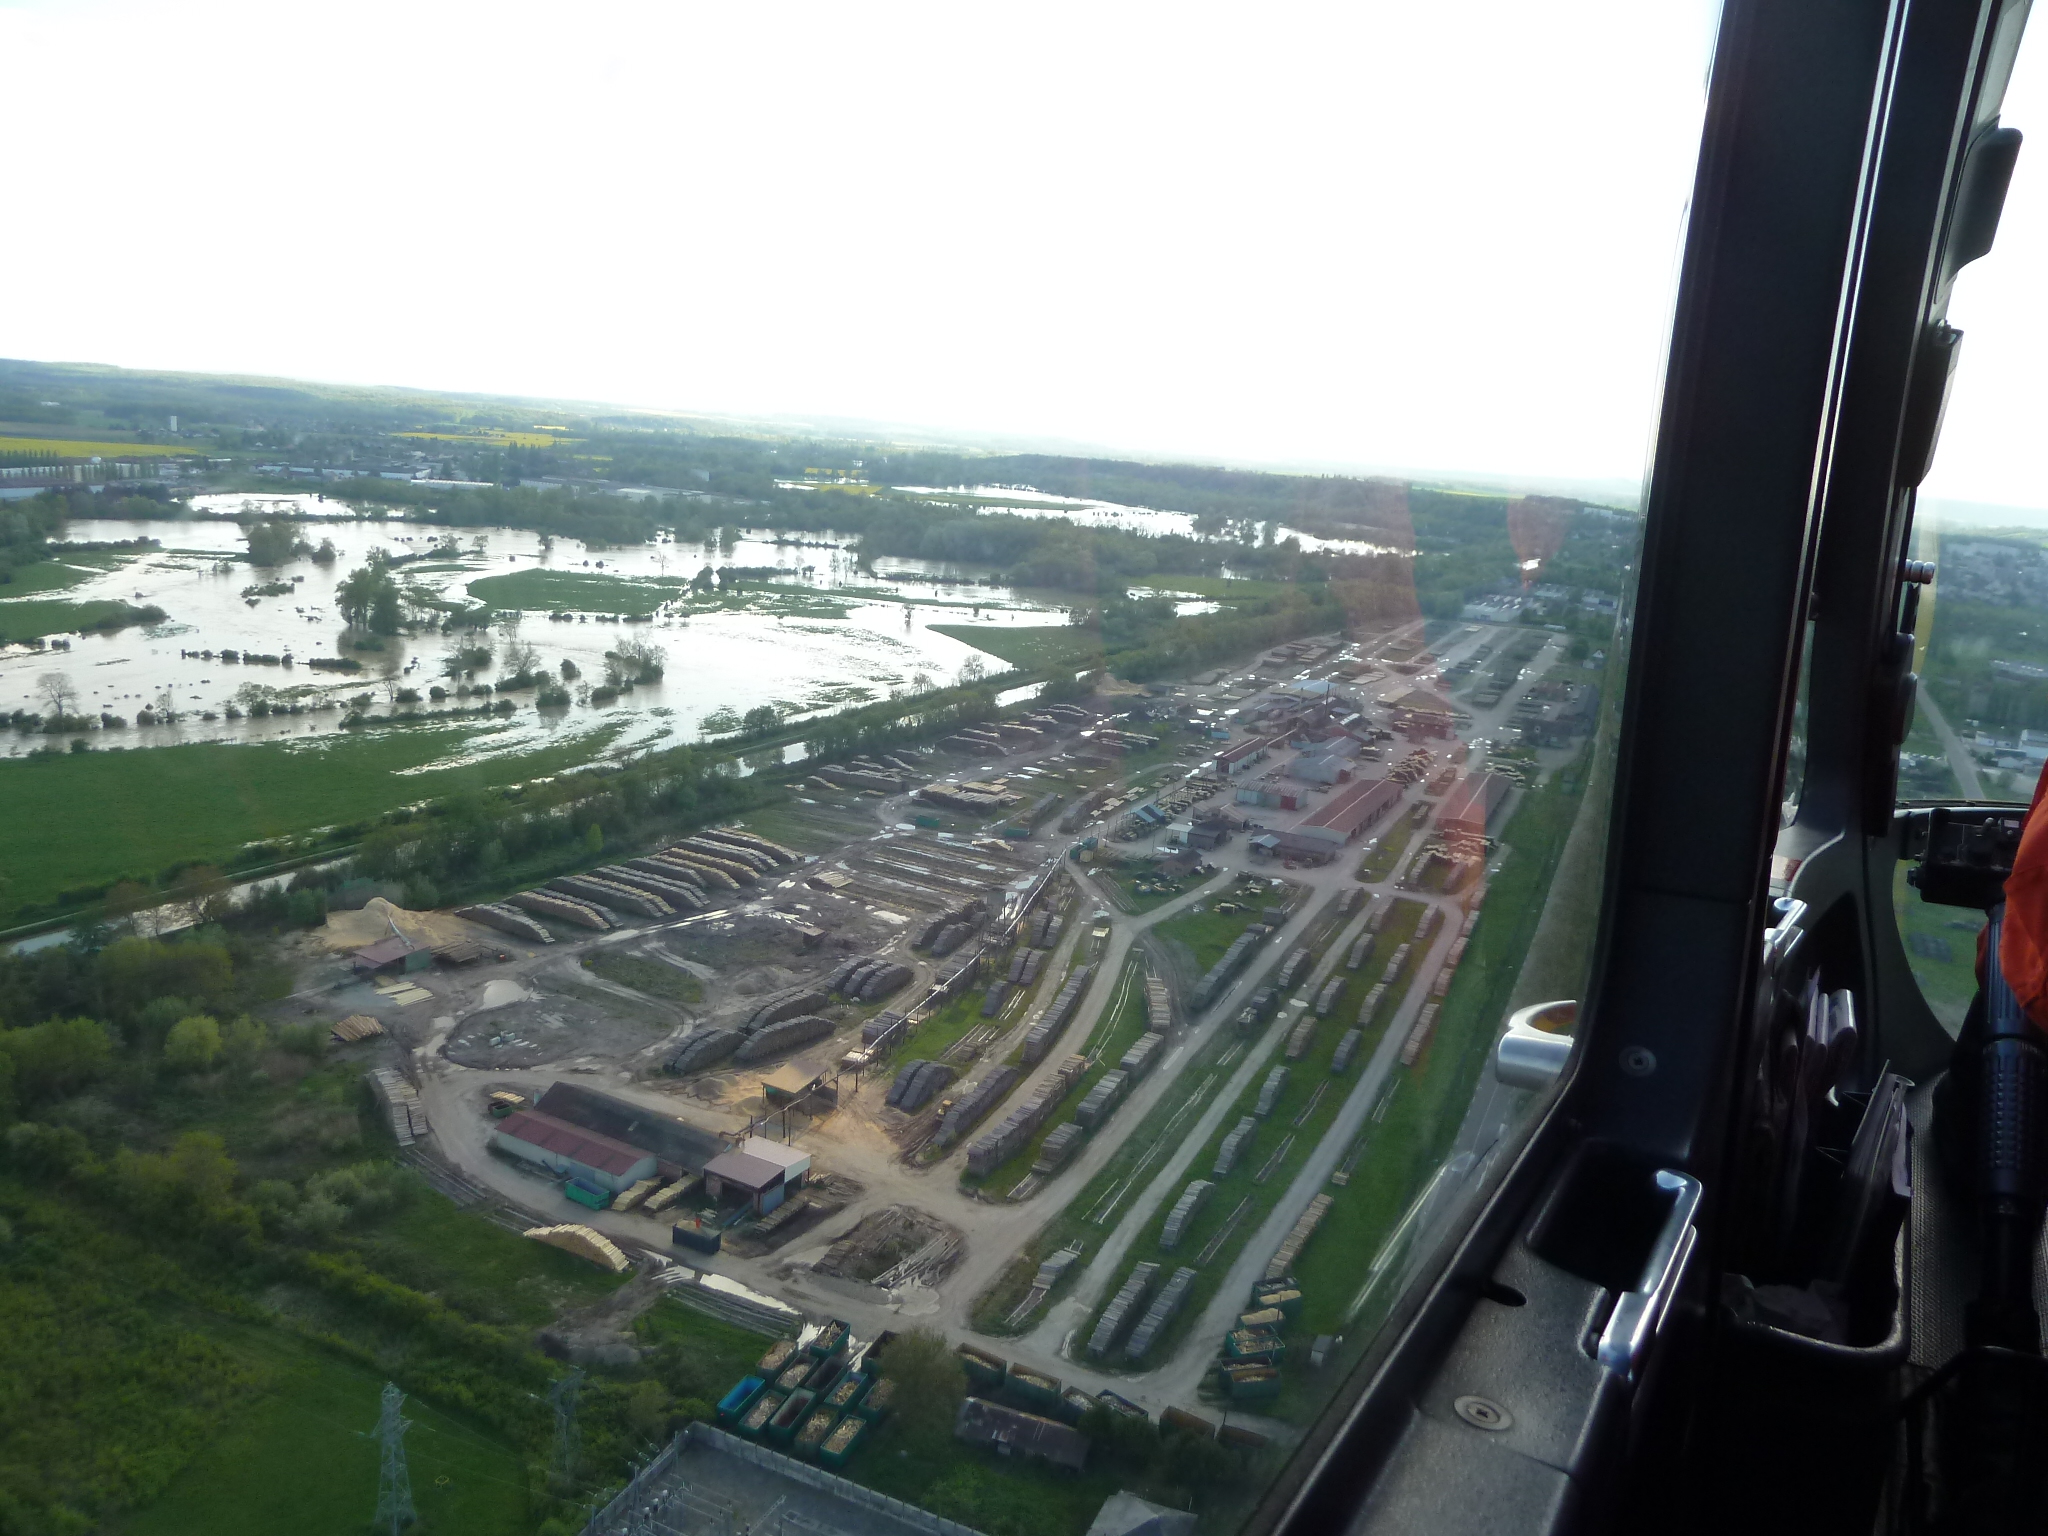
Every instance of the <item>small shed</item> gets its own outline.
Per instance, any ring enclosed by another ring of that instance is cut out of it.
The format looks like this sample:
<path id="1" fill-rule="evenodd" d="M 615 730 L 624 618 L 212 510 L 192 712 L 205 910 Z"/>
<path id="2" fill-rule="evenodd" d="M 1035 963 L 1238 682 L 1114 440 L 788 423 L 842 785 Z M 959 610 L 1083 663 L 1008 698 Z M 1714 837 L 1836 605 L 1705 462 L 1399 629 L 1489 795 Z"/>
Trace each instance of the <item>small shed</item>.
<path id="1" fill-rule="evenodd" d="M 783 1167 L 779 1163 L 752 1156 L 741 1150 L 729 1150 L 711 1159 L 703 1169 L 706 1197 L 715 1202 L 737 1196 L 759 1214 L 766 1214 L 781 1205 L 786 1196 Z"/>
<path id="2" fill-rule="evenodd" d="M 824 1076 L 813 1069 L 789 1062 L 761 1080 L 765 1100 L 770 1106 L 779 1108 L 809 1097 L 823 1086 Z"/>
<path id="3" fill-rule="evenodd" d="M 353 951 L 351 964 L 356 971 L 373 974 L 390 972 L 411 973 L 427 969 L 433 964 L 434 956 L 432 949 L 414 945 L 411 940 L 396 935 Z"/>
<path id="4" fill-rule="evenodd" d="M 785 1187 L 790 1190 L 800 1187 L 813 1166 L 811 1154 L 788 1145 L 760 1137 L 749 1137 L 739 1149 L 746 1155 L 777 1165 L 783 1169 Z"/>

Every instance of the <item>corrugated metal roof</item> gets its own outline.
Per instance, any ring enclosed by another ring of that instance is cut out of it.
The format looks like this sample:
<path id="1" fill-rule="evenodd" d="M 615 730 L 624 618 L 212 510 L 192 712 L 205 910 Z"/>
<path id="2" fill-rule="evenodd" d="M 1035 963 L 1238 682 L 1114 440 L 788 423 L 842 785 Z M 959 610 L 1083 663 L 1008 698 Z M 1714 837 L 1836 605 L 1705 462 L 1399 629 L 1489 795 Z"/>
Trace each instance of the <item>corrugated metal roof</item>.
<path id="1" fill-rule="evenodd" d="M 538 1110 L 520 1110 L 505 1118 L 497 1127 L 499 1134 L 507 1135 L 614 1176 L 623 1176 L 640 1164 L 652 1160 L 652 1154 L 606 1136 L 577 1127 Z"/>
<path id="2" fill-rule="evenodd" d="M 752 1192 L 772 1187 L 783 1179 L 784 1169 L 776 1164 L 738 1151 L 727 1151 L 707 1162 L 702 1171 L 705 1178 L 716 1178 Z"/>
<path id="3" fill-rule="evenodd" d="M 1400 789 L 1387 778 L 1359 779 L 1336 794 L 1318 811 L 1298 824 L 1296 830 L 1323 829 L 1334 831 L 1347 837 L 1379 810 L 1399 797 Z"/>

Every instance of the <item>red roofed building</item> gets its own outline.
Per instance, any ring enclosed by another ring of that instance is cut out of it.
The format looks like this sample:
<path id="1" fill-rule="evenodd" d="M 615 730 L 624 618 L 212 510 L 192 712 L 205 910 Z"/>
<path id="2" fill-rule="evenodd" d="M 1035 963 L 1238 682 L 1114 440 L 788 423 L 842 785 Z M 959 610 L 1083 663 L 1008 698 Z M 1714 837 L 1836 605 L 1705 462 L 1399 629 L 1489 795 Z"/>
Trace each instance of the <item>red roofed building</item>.
<path id="1" fill-rule="evenodd" d="M 551 1173 L 577 1179 L 596 1188 L 617 1192 L 657 1172 L 655 1155 L 618 1140 L 585 1129 L 538 1110 L 520 1110 L 498 1123 L 491 1138 L 494 1151 L 543 1168 Z"/>
<path id="2" fill-rule="evenodd" d="M 1446 796 L 1438 820 L 1439 827 L 1446 832 L 1457 832 L 1476 837 L 1484 836 L 1489 820 L 1509 791 L 1510 782 L 1501 775 L 1484 772 L 1468 775 Z"/>
<path id="3" fill-rule="evenodd" d="M 1384 777 L 1357 780 L 1329 798 L 1321 808 L 1288 831 L 1278 834 L 1282 849 L 1312 854 L 1330 855 L 1345 846 L 1367 828 L 1385 817 L 1401 800 L 1402 786 Z"/>

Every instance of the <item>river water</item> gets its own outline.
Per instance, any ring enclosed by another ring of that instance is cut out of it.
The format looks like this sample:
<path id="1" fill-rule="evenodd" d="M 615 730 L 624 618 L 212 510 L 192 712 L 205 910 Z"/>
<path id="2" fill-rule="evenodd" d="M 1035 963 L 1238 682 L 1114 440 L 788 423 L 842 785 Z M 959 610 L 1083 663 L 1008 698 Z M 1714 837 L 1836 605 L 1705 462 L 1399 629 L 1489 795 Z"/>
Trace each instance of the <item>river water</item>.
<path id="1" fill-rule="evenodd" d="M 464 529 L 350 515 L 346 506 L 310 494 L 291 496 L 199 495 L 190 519 L 152 521 L 76 520 L 63 536 L 76 542 L 156 539 L 162 546 L 45 598 L 153 603 L 169 616 L 161 625 L 70 637 L 69 651 L 0 647 L 0 711 L 48 712 L 37 685 L 45 673 L 62 673 L 76 690 L 81 714 L 125 717 L 125 730 L 93 733 L 93 745 L 144 747 L 196 741 L 250 742 L 334 735 L 351 698 L 369 691 L 383 712 L 388 685 L 455 687 L 441 676 L 443 659 L 476 636 L 431 634 L 390 637 L 381 653 L 344 650 L 334 588 L 373 554 L 420 555 L 454 534 L 463 553 L 399 566 L 400 580 L 464 603 L 469 582 L 534 568 L 611 576 L 689 578 L 703 566 L 774 567 L 790 586 L 830 590 L 845 618 L 777 615 L 789 602 L 768 596 L 749 610 L 658 616 L 646 623 L 553 622 L 541 610 L 502 620 L 488 639 L 500 650 L 513 638 L 533 643 L 549 671 L 571 659 L 588 682 L 602 677 L 605 651 L 628 639 L 650 643 L 666 657 L 663 681 L 633 689 L 612 706 L 538 712 L 531 693 L 513 694 L 520 710 L 478 739 L 478 751 L 523 750 L 562 732 L 610 727 L 616 749 L 704 739 L 705 716 L 773 702 L 798 720 L 913 688 L 920 673 L 934 684 L 951 683 L 971 659 L 998 671 L 1002 665 L 931 625 L 1058 625 L 1067 616 L 1055 599 L 977 583 L 973 570 L 914 560 L 880 559 L 871 573 L 857 569 L 851 538 L 744 536 L 724 548 L 672 541 L 618 549 L 502 528 Z M 337 519 L 294 524 L 309 544 L 332 539 L 338 558 L 326 566 L 302 557 L 271 571 L 232 558 L 247 547 L 239 524 L 216 518 L 247 512 Z M 249 683 L 289 693 L 311 712 L 227 720 L 226 705 Z M 183 717 L 174 725 L 137 726 L 136 714 L 167 692 Z M 223 663 L 222 649 L 294 656 L 295 667 Z M 355 674 L 313 671 L 306 658 L 351 655 L 366 669 Z M 11 731 L 0 737 L 0 754 L 20 756 L 42 740 Z M 287 595 L 245 597 L 244 590 L 274 580 L 293 584 Z"/>

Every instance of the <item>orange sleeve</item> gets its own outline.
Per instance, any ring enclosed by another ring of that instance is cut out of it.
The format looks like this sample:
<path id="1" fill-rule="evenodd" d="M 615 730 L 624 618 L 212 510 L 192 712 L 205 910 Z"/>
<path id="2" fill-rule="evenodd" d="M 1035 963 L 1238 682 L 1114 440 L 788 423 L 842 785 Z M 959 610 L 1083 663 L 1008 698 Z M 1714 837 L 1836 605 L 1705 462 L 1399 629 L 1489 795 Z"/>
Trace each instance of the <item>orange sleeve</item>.
<path id="1" fill-rule="evenodd" d="M 2002 929 L 2001 972 L 2029 1018 L 2039 1027 L 2048 1028 L 2048 817 L 2040 814 L 2044 795 L 2048 793 L 2048 765 L 2044 765 L 2016 852 L 2012 873 L 2005 883 L 2006 912 Z"/>

